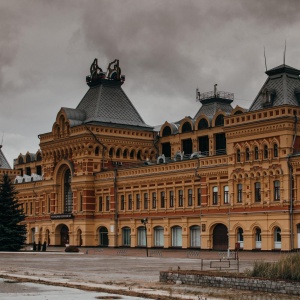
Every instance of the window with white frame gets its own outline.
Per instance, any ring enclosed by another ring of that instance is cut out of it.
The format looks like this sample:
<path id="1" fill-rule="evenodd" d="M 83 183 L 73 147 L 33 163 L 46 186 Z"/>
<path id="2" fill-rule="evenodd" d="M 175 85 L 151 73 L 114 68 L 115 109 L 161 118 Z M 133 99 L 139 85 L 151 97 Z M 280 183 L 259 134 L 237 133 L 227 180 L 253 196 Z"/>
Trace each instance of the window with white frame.
<path id="1" fill-rule="evenodd" d="M 229 204 L 229 188 L 228 186 L 224 186 L 223 190 L 224 196 L 223 194 L 224 200 L 224 204 Z"/>
<path id="2" fill-rule="evenodd" d="M 216 186 L 213 187 L 212 203 L 213 205 L 217 205 L 218 203 L 218 187 Z"/>

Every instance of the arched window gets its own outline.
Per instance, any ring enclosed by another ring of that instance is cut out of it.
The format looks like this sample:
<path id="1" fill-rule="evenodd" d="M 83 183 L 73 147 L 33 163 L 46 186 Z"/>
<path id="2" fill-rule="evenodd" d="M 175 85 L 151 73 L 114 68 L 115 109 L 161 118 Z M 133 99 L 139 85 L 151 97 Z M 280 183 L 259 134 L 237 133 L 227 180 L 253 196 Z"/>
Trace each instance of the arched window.
<path id="1" fill-rule="evenodd" d="M 276 144 L 274 144 L 273 149 L 273 155 L 274 157 L 278 157 L 278 145 Z"/>
<path id="2" fill-rule="evenodd" d="M 201 130 L 209 128 L 208 127 L 208 123 L 206 119 L 201 119 L 198 124 L 198 129 Z"/>
<path id="3" fill-rule="evenodd" d="M 190 247 L 200 247 L 200 226 L 196 225 L 195 226 L 191 226 L 190 229 Z"/>
<path id="4" fill-rule="evenodd" d="M 121 149 L 119 148 L 118 150 L 117 148 L 116 157 L 120 157 L 121 153 Z"/>
<path id="5" fill-rule="evenodd" d="M 240 149 L 238 149 L 236 155 L 236 161 L 239 162 L 241 161 Z"/>
<path id="6" fill-rule="evenodd" d="M 242 228 L 238 228 L 237 233 L 237 241 L 240 245 L 240 248 L 243 248 L 244 246 L 243 230 Z"/>
<path id="7" fill-rule="evenodd" d="M 274 201 L 279 201 L 280 199 L 280 182 L 279 180 L 275 180 L 274 183 Z"/>
<path id="8" fill-rule="evenodd" d="M 161 226 L 156 226 L 154 229 L 154 246 L 157 247 L 163 247 L 164 245 L 164 228 Z"/>
<path id="9" fill-rule="evenodd" d="M 255 190 L 255 202 L 260 202 L 261 200 L 261 186 L 260 182 L 255 182 L 254 186 Z"/>
<path id="10" fill-rule="evenodd" d="M 281 249 L 281 229 L 279 227 L 275 227 L 274 232 L 274 249 Z"/>
<path id="11" fill-rule="evenodd" d="M 128 150 L 126 148 L 123 153 L 123 158 L 127 158 L 128 154 Z"/>
<path id="12" fill-rule="evenodd" d="M 31 162 L 31 158 L 29 154 L 27 155 L 26 156 L 26 163 L 27 163 Z"/>
<path id="13" fill-rule="evenodd" d="M 216 119 L 215 124 L 215 126 L 223 126 L 224 124 L 224 116 L 223 115 L 219 115 Z"/>
<path id="14" fill-rule="evenodd" d="M 96 147 L 95 150 L 95 155 L 97 155 L 98 156 L 100 152 L 100 148 L 98 147 Z"/>
<path id="15" fill-rule="evenodd" d="M 268 146 L 266 145 L 264 145 L 264 159 L 267 159 L 268 157 Z"/>
<path id="16" fill-rule="evenodd" d="M 182 228 L 179 226 L 176 226 L 172 227 L 172 247 L 182 247 Z"/>
<path id="17" fill-rule="evenodd" d="M 113 157 L 113 155 L 114 149 L 112 148 L 110 148 L 109 153 L 109 157 Z"/>
<path id="18" fill-rule="evenodd" d="M 168 126 L 166 126 L 163 130 L 162 135 L 164 137 L 172 135 L 171 134 L 171 128 Z"/>
<path id="19" fill-rule="evenodd" d="M 130 246 L 131 244 L 131 231 L 130 227 L 126 227 L 122 228 L 122 242 L 123 246 Z"/>
<path id="20" fill-rule="evenodd" d="M 64 175 L 64 213 L 71 213 L 73 209 L 73 197 L 71 187 L 71 174 L 70 169 L 67 169 Z"/>
<path id="21" fill-rule="evenodd" d="M 185 122 L 182 127 L 182 133 L 189 132 L 193 131 L 192 130 L 191 124 L 189 122 Z"/>
<path id="22" fill-rule="evenodd" d="M 250 153 L 249 148 L 246 148 L 246 153 L 245 151 L 246 156 L 245 154 L 245 160 L 248 161 L 249 161 L 250 157 Z"/>
<path id="23" fill-rule="evenodd" d="M 257 249 L 261 249 L 261 240 L 262 242 L 261 235 L 261 230 L 260 228 L 256 228 L 255 233 L 255 248 Z"/>
<path id="24" fill-rule="evenodd" d="M 141 150 L 139 150 L 137 154 L 137 159 L 139 159 L 140 161 L 141 157 Z"/>
<path id="25" fill-rule="evenodd" d="M 254 149 L 254 159 L 257 160 L 259 159 L 259 153 L 257 145 Z"/>
<path id="26" fill-rule="evenodd" d="M 37 155 L 37 156 L 36 160 L 39 161 L 43 160 L 42 159 L 42 157 L 40 151 Z"/>
<path id="27" fill-rule="evenodd" d="M 144 246 L 142 247 L 146 246 L 146 228 L 145 226 L 141 226 L 137 228 L 138 245 L 139 246 Z"/>
<path id="28" fill-rule="evenodd" d="M 23 164 L 24 162 L 23 157 L 19 157 L 18 162 L 19 164 Z"/>
<path id="29" fill-rule="evenodd" d="M 130 154 L 130 158 L 133 159 L 135 154 L 135 151 L 133 150 L 131 150 Z"/>

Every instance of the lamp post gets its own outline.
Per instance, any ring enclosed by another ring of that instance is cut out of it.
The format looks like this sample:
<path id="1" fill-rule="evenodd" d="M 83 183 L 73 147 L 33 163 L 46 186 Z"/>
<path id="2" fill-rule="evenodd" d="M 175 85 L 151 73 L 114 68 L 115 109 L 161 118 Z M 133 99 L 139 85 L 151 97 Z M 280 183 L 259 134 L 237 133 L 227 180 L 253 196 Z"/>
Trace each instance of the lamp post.
<path id="1" fill-rule="evenodd" d="M 145 240 L 146 244 L 145 242 L 146 248 L 146 255 L 148 258 L 148 254 L 147 239 L 147 227 L 146 225 L 148 224 L 148 220 L 147 218 L 143 218 L 141 221 L 142 225 L 143 224 L 145 228 Z"/>

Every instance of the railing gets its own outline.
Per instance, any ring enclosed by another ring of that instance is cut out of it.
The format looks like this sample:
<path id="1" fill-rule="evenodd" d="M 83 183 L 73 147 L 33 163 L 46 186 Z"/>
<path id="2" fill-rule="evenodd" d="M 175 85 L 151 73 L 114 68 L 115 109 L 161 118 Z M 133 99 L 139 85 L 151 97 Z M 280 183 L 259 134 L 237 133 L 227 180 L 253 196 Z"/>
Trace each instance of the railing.
<path id="1" fill-rule="evenodd" d="M 211 92 L 201 93 L 200 92 L 199 98 L 200 102 L 202 100 L 218 98 L 225 99 L 234 100 L 234 93 L 224 92 L 225 91 L 220 91 L 214 92 L 216 91 L 209 91 Z"/>

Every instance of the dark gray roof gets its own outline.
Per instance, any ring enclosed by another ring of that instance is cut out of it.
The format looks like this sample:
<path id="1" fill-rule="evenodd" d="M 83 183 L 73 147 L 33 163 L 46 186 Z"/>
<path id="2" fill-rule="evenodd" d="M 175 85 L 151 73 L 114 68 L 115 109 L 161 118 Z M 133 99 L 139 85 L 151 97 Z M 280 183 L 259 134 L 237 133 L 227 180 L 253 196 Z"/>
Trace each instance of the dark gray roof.
<path id="1" fill-rule="evenodd" d="M 233 109 L 229 101 L 227 100 L 218 99 L 214 99 L 214 101 L 204 102 L 202 100 L 202 104 L 203 104 L 198 111 L 195 116 L 194 119 L 196 119 L 202 114 L 206 116 L 211 120 L 212 120 L 217 111 L 221 110 L 222 111 L 227 115 L 229 115 Z"/>
<path id="2" fill-rule="evenodd" d="M 81 117 L 75 118 L 79 121 L 82 120 L 83 115 L 86 114 L 83 123 L 100 123 L 111 124 L 134 127 L 146 130 L 153 130 L 153 128 L 145 123 L 121 87 L 121 82 L 110 80 L 102 80 L 101 83 L 90 88 L 77 107 L 76 110 Z"/>
<path id="3" fill-rule="evenodd" d="M 300 106 L 297 100 L 296 93 L 300 88 L 300 81 L 299 79 L 300 71 L 287 65 L 281 65 L 277 67 L 267 71 L 266 73 L 268 77 L 249 109 L 249 111 L 254 111 L 262 109 L 266 107 L 271 107 L 283 105 L 291 105 Z M 270 98 L 268 98 L 268 94 L 270 94 Z"/>
<path id="4" fill-rule="evenodd" d="M 2 149 L 2 145 L 0 145 L 0 169 L 11 169 L 11 168 L 8 162 L 3 153 L 1 147 Z"/>

